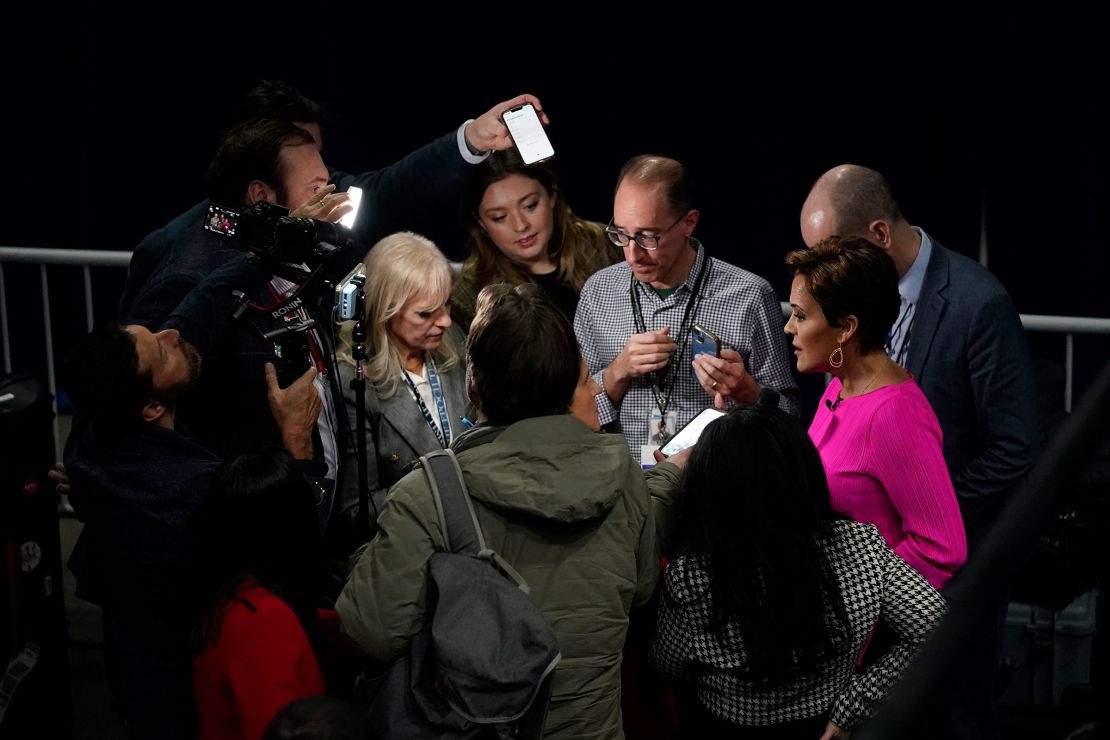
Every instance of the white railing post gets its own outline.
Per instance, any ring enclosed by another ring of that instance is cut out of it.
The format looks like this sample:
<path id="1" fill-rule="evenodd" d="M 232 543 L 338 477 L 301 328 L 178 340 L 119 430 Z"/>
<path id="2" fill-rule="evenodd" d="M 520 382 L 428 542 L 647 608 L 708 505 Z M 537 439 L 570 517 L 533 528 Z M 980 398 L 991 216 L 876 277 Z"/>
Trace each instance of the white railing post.
<path id="1" fill-rule="evenodd" d="M 40 279 L 42 295 L 42 308 L 44 324 L 48 388 L 52 398 L 53 419 L 52 420 L 55 456 L 59 456 L 61 452 L 56 383 L 53 344 L 52 325 L 49 298 L 49 284 L 46 264 L 40 264 Z"/>
<path id="2" fill-rule="evenodd" d="M 86 330 L 91 332 L 94 325 L 94 310 L 93 306 L 90 269 L 88 265 L 84 265 L 82 269 L 84 286 L 86 322 Z"/>
<path id="3" fill-rule="evenodd" d="M 1074 337 L 1073 333 L 1069 332 L 1065 334 L 1065 390 L 1064 407 L 1066 412 L 1070 413 L 1072 409 L 1073 391 L 1074 349 Z"/>

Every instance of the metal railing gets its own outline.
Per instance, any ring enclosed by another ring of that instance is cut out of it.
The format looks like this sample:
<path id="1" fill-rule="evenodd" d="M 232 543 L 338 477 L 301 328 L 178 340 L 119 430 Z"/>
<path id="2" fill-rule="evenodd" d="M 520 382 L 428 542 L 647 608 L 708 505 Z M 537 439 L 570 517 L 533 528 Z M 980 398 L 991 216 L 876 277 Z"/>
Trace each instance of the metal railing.
<path id="1" fill-rule="evenodd" d="M 3 350 L 3 366 L 6 374 L 11 374 L 12 366 L 6 281 L 4 267 L 5 263 L 38 265 L 45 338 L 45 357 L 48 389 L 54 398 L 54 435 L 55 449 L 60 453 L 61 443 L 57 413 L 56 370 L 48 266 L 77 266 L 82 268 L 85 321 L 86 329 L 90 331 L 94 323 L 94 316 L 91 267 L 128 268 L 131 256 L 130 251 L 115 251 L 0 247 L 0 338 Z M 1074 337 L 1078 334 L 1110 335 L 1110 319 L 1024 314 L 1020 316 L 1026 331 L 1063 334 L 1065 341 L 1064 357 L 1065 375 L 1065 410 L 1071 412 L 1074 389 Z M 788 302 L 781 302 L 784 318 L 790 314 L 790 307 Z"/>
<path id="2" fill-rule="evenodd" d="M 94 323 L 94 316 L 91 267 L 109 267 L 128 268 L 132 252 L 126 251 L 113 251 L 0 247 L 0 342 L 3 348 L 4 374 L 12 374 L 12 355 L 10 339 L 7 293 L 7 283 L 4 267 L 5 263 L 38 264 L 39 270 L 42 314 L 44 327 L 47 376 L 47 386 L 53 398 L 54 421 L 53 426 L 55 453 L 60 455 L 62 450 L 58 417 L 55 361 L 48 266 L 80 266 L 82 270 L 86 330 L 92 330 Z"/>

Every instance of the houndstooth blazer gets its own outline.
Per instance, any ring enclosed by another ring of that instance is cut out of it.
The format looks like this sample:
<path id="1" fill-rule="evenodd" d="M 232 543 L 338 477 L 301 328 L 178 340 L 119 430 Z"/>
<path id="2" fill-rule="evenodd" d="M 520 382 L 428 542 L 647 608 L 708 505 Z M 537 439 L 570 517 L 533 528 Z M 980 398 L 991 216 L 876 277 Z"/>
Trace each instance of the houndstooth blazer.
<path id="1" fill-rule="evenodd" d="M 701 705 L 713 715 L 742 726 L 767 726 L 824 715 L 843 728 L 850 729 L 861 723 L 900 677 L 921 644 L 948 608 L 944 600 L 929 583 L 892 551 L 874 526 L 846 520 L 833 523 L 832 534 L 823 544 L 837 579 L 849 622 L 850 648 L 825 663 L 820 671 L 774 687 L 761 686 L 745 675 L 747 651 L 736 621 L 727 622 L 722 632 L 710 629 L 712 569 L 707 556 L 699 554 L 681 556 L 668 563 L 658 619 L 658 632 L 651 651 L 652 664 L 668 679 L 691 684 Z M 861 673 L 854 671 L 857 656 L 880 615 L 898 637 L 889 651 Z"/>

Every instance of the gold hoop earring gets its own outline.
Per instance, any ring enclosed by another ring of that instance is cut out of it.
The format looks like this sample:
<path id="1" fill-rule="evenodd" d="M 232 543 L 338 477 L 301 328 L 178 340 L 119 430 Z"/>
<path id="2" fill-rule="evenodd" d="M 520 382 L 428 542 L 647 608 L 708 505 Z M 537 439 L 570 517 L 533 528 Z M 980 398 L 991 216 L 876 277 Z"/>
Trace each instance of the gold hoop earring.
<path id="1" fill-rule="evenodd" d="M 843 354 L 842 347 L 838 342 L 838 348 L 831 353 L 829 357 L 829 363 L 832 368 L 837 369 L 843 366 L 844 362 L 844 358 Z"/>

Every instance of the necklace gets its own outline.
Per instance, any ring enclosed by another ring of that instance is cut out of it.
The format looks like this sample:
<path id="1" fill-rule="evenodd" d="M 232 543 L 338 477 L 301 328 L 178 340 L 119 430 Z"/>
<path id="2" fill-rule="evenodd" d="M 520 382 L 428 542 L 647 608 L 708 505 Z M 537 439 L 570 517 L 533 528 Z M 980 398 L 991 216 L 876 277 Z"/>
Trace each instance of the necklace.
<path id="1" fill-rule="evenodd" d="M 854 393 L 851 397 L 862 395 L 871 389 L 886 365 L 880 365 L 879 369 L 875 372 L 866 386 L 858 393 Z M 826 398 L 825 403 L 829 410 L 835 412 L 844 399 L 843 394 L 839 392 L 835 401 Z M 844 389 L 842 383 L 842 392 Z"/>
<path id="2" fill-rule="evenodd" d="M 880 366 L 874 374 L 866 386 L 858 393 L 854 393 L 853 397 L 865 394 L 874 384 L 878 378 L 884 368 L 884 364 L 880 364 Z"/>

